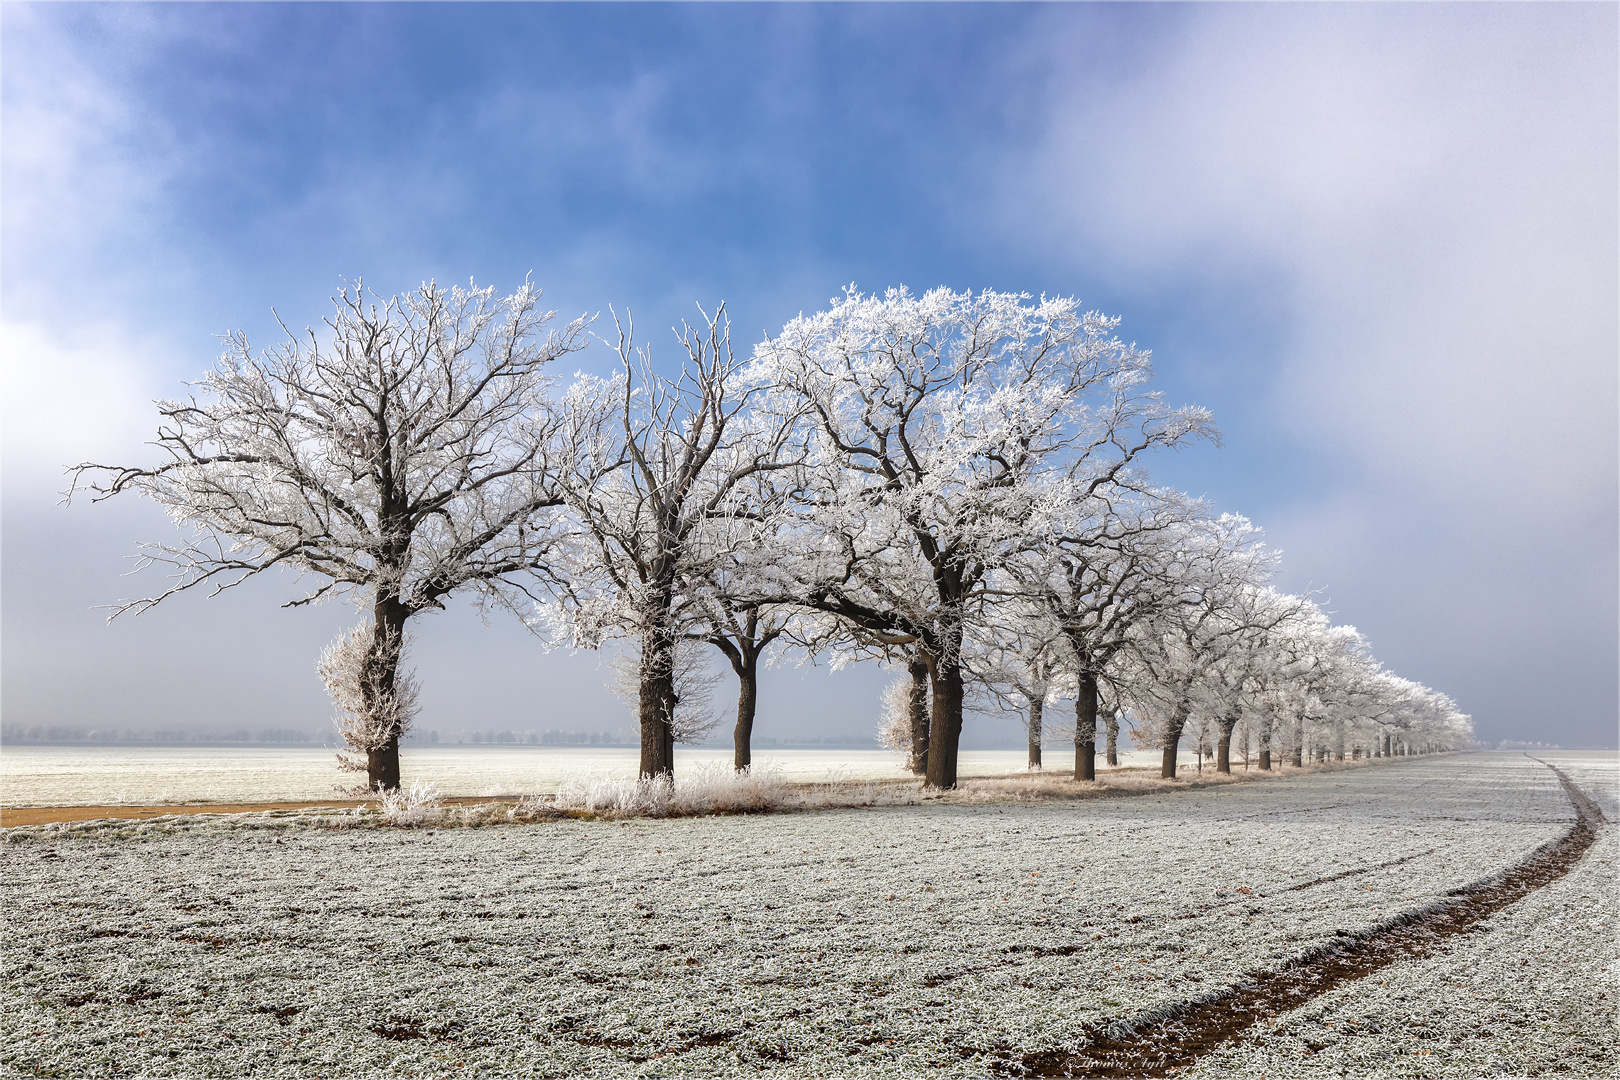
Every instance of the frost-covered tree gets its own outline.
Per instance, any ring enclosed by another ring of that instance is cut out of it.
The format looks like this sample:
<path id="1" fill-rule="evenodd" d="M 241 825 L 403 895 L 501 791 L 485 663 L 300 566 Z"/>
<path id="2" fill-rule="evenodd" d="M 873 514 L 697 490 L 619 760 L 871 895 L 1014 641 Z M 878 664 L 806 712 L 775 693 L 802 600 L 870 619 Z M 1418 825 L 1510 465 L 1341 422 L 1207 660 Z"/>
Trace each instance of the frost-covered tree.
<path id="1" fill-rule="evenodd" d="M 903 672 L 887 683 L 880 694 L 879 745 L 905 753 L 908 768 L 915 775 L 926 776 L 928 722 L 928 683 L 926 662 L 914 656 L 908 656 L 899 665 Z"/>
<path id="2" fill-rule="evenodd" d="M 926 657 L 916 650 L 905 653 L 905 666 L 909 683 L 906 695 L 909 736 L 907 742 L 910 771 L 915 775 L 926 778 L 928 771 L 930 720 L 929 712 L 930 672 Z"/>
<path id="3" fill-rule="evenodd" d="M 1275 556 L 1263 546 L 1259 530 L 1242 517 L 1226 514 L 1213 521 L 1194 521 L 1178 528 L 1171 561 L 1162 578 L 1170 599 L 1156 611 L 1154 618 L 1134 632 L 1132 650 L 1146 677 L 1132 680 L 1131 697 L 1152 720 L 1152 737 L 1162 748 L 1161 776 L 1168 779 L 1176 776 L 1178 746 L 1184 730 L 1195 710 L 1217 715 L 1229 708 L 1229 688 L 1216 672 L 1220 664 L 1249 646 L 1250 616 L 1246 597 L 1264 584 L 1275 562 Z"/>
<path id="4" fill-rule="evenodd" d="M 141 563 L 173 566 L 176 576 L 164 592 L 118 603 L 116 613 L 139 612 L 184 591 L 205 586 L 213 595 L 267 570 L 283 567 L 320 581 L 288 607 L 346 594 L 368 612 L 368 622 L 343 648 L 360 651 L 352 685 L 339 690 L 340 708 L 356 710 L 350 746 L 365 755 L 368 783 L 386 790 L 399 788 L 399 739 L 408 716 L 397 674 L 409 620 L 465 589 L 496 599 L 527 591 L 529 576 L 546 565 L 557 537 L 558 465 L 595 440 L 590 422 L 550 399 L 547 364 L 578 346 L 585 319 L 549 330 L 554 314 L 539 310 L 540 291 L 529 285 L 502 299 L 491 288 L 445 289 L 431 283 L 387 301 L 367 293 L 358 282 L 334 296 L 334 312 L 321 331 L 308 330 L 259 353 L 240 332 L 227 336 L 224 354 L 186 400 L 159 402 L 158 465 L 124 467 L 84 463 L 74 470 L 73 490 L 88 490 L 96 501 L 131 490 L 160 503 L 188 536 L 177 543 L 146 546 Z"/>
<path id="5" fill-rule="evenodd" d="M 401 738 L 411 730 L 418 708 L 419 688 L 413 671 L 395 670 L 391 689 L 376 684 L 385 674 L 367 660 L 377 649 L 375 623 L 367 621 L 338 636 L 322 653 L 316 668 L 338 712 L 333 720 L 349 753 L 339 752 L 338 763 L 344 771 L 367 772 L 371 752 L 392 738 Z M 409 641 L 391 650 L 403 661 Z"/>
<path id="6" fill-rule="evenodd" d="M 639 667 L 640 772 L 645 778 L 673 775 L 676 645 L 695 634 L 707 638 L 716 627 L 699 602 L 738 559 L 753 556 L 773 528 L 755 482 L 764 474 L 795 468 L 799 461 L 788 449 L 796 417 L 766 413 L 751 407 L 764 388 L 745 378 L 730 345 L 728 320 L 723 305 L 698 328 L 687 325 L 676 336 L 686 355 L 680 374 L 671 379 L 656 372 L 648 352 L 633 345 L 631 326 L 621 325 L 617 345 L 622 371 L 614 380 L 583 380 L 580 392 L 615 405 L 614 451 L 597 456 L 622 460 L 622 466 L 606 473 L 590 461 L 570 480 L 569 502 L 585 537 L 573 550 L 567 578 L 558 582 L 559 601 L 549 610 L 572 645 L 594 648 L 610 637 L 634 637 Z"/>
<path id="7" fill-rule="evenodd" d="M 1105 760 L 1110 767 L 1119 766 L 1118 751 L 1118 738 L 1121 727 L 1121 715 L 1123 711 L 1116 696 L 1110 694 L 1099 707 L 1099 713 L 1103 720 L 1106 733 Z"/>
<path id="8" fill-rule="evenodd" d="M 1399 732 L 1392 740 L 1400 753 L 1430 753 L 1464 748 L 1470 745 L 1474 736 L 1471 718 L 1460 710 L 1455 701 L 1445 694 L 1414 683 L 1406 686 L 1395 724 Z"/>
<path id="9" fill-rule="evenodd" d="M 717 580 L 712 579 L 699 591 L 693 614 L 697 624 L 688 632 L 719 650 L 729 663 L 738 680 L 738 697 L 733 735 L 734 769 L 740 773 L 751 768 L 751 741 L 758 705 L 758 673 L 761 656 L 788 631 L 792 614 L 783 608 L 754 601 L 744 592 L 730 591 L 746 586 L 732 578 L 724 577 Z"/>
<path id="10" fill-rule="evenodd" d="M 723 675 L 710 664 L 711 654 L 696 641 L 682 640 L 677 642 L 671 662 L 673 687 L 670 725 L 672 741 L 678 743 L 700 743 L 723 721 L 715 706 L 715 692 L 724 680 Z M 612 675 L 609 690 L 627 704 L 633 714 L 639 718 L 643 664 L 638 652 L 640 642 L 632 641 L 608 661 Z"/>
<path id="11" fill-rule="evenodd" d="M 1266 650 L 1257 662 L 1250 666 L 1245 706 L 1252 722 L 1249 728 L 1255 742 L 1260 770 L 1269 771 L 1273 768 L 1273 747 L 1286 733 L 1286 727 L 1278 727 L 1289 714 L 1296 692 L 1294 678 L 1300 668 L 1297 638 L 1321 617 L 1319 609 L 1306 598 L 1298 598 L 1298 603 L 1290 615 L 1269 631 Z"/>
<path id="12" fill-rule="evenodd" d="M 1150 372 L 1148 354 L 1116 338 L 1117 319 L 1081 310 L 1073 300 L 986 291 L 977 295 L 936 289 L 918 298 L 901 288 L 871 297 L 851 289 L 824 312 L 797 318 L 756 348 L 755 378 L 774 385 L 780 408 L 804 412 L 813 431 L 802 536 L 815 557 L 795 580 L 783 581 L 789 599 L 801 606 L 834 614 L 862 632 L 909 640 L 928 666 L 932 701 L 926 779 L 932 787 L 953 788 L 962 725 L 969 623 L 987 612 L 985 588 L 990 572 L 1020 545 L 1032 497 L 1030 482 L 1055 473 L 1088 480 L 1094 494 L 1115 485 L 1134 460 L 1152 447 L 1178 443 L 1210 429 L 1204 410 L 1168 408 L 1146 385 Z"/>
<path id="13" fill-rule="evenodd" d="M 1202 508 L 1174 492 L 1161 490 L 1109 491 L 1103 499 L 1067 479 L 1052 486 L 1042 504 L 1046 511 L 1033 516 L 1024 549 L 1008 562 L 1004 575 L 1014 594 L 1041 605 L 1044 619 L 1064 645 L 1065 668 L 1075 690 L 1075 779 L 1095 780 L 1095 746 L 1102 685 L 1126 678 L 1118 660 L 1142 631 L 1144 623 L 1181 598 L 1175 589 L 1176 545 L 1186 536 L 1185 524 L 1198 516 Z"/>
<path id="14" fill-rule="evenodd" d="M 1204 682 L 1210 691 L 1207 707 L 1214 726 L 1216 741 L 1216 767 L 1219 772 L 1231 773 L 1231 746 L 1233 733 L 1244 716 L 1263 711 L 1262 693 L 1277 661 L 1276 634 L 1307 602 L 1304 598 L 1287 595 L 1257 584 L 1232 592 L 1226 617 L 1231 628 L 1217 656 L 1205 671 Z"/>
<path id="15" fill-rule="evenodd" d="M 927 662 L 918 653 L 900 648 L 890 662 L 903 673 L 898 675 L 881 691 L 878 739 L 880 745 L 905 753 L 908 768 L 914 775 L 926 777 L 927 771 L 930 687 Z"/>
<path id="16" fill-rule="evenodd" d="M 1369 662 L 1367 643 L 1354 627 L 1333 625 L 1325 612 L 1308 602 L 1277 628 L 1272 641 L 1279 675 L 1268 686 L 1263 700 L 1268 709 L 1285 720 L 1286 754 L 1295 767 L 1302 767 L 1308 746 L 1318 751 L 1326 745 L 1333 726 L 1344 707 L 1350 677 Z"/>
<path id="17" fill-rule="evenodd" d="M 1055 700 L 1062 687 L 1066 649 L 1059 629 L 1038 599 L 1015 594 L 999 599 L 994 616 L 971 628 L 973 636 L 968 655 L 973 678 L 995 702 L 1019 712 L 1027 731 L 1027 764 L 1031 770 L 1043 768 L 1043 744 L 1046 731 L 1045 708 L 1050 700 Z"/>
<path id="18" fill-rule="evenodd" d="M 738 484 L 728 512 L 730 530 L 744 534 L 744 542 L 730 544 L 693 583 L 686 600 L 686 636 L 711 644 L 724 656 L 737 678 L 738 692 L 733 738 L 735 771 L 741 772 L 751 768 L 751 741 L 759 700 L 759 666 L 768 651 L 780 658 L 788 650 L 810 658 L 825 646 L 825 636 L 839 629 L 827 619 L 808 618 L 788 606 L 763 598 L 780 575 L 775 568 L 798 557 L 793 517 L 788 511 L 802 477 L 798 464 L 798 449 L 783 446 L 774 451 L 780 459 L 770 468 L 760 469 Z M 782 436 L 792 429 L 789 423 L 772 432 Z"/>

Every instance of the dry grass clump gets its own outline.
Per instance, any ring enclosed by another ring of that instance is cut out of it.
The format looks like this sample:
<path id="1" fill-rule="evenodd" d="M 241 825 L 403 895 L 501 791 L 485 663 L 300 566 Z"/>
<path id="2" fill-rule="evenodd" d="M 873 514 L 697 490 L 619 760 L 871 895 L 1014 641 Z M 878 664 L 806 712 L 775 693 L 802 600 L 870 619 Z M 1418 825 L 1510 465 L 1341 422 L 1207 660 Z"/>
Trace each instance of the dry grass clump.
<path id="1" fill-rule="evenodd" d="M 885 805 L 911 805 L 919 801 L 921 783 L 909 781 L 847 780 L 834 773 L 824 782 L 807 784 L 787 782 L 778 768 L 755 768 L 740 773 L 721 763 L 701 765 L 674 778 L 638 779 L 593 778 L 570 781 L 550 800 L 532 797 L 515 807 L 514 820 L 552 816 L 627 817 L 670 817 L 756 813 Z"/>
<path id="2" fill-rule="evenodd" d="M 434 784 L 417 781 L 407 788 L 379 792 L 379 808 L 386 822 L 393 826 L 408 827 L 436 823 L 443 811 L 443 795 Z"/>
<path id="3" fill-rule="evenodd" d="M 603 817 L 647 816 L 652 817 L 691 816 L 720 813 L 757 813 L 779 808 L 787 801 L 789 786 L 779 770 L 770 768 L 739 772 L 722 765 L 703 765 L 681 774 L 673 780 L 667 777 L 633 780 L 601 777 L 572 780 L 564 785 L 549 805 L 556 811 L 575 811 Z"/>

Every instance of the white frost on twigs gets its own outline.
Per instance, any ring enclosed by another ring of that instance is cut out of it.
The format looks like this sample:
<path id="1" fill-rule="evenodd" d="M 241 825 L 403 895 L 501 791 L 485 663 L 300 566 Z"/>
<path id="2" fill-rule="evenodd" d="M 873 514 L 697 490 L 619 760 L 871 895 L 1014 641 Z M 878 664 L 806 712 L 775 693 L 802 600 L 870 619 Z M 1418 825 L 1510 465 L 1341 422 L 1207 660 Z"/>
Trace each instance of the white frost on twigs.
<path id="1" fill-rule="evenodd" d="M 384 818 L 390 825 L 406 827 L 425 824 L 437 819 L 443 804 L 443 796 L 435 784 L 416 781 L 407 789 L 385 790 L 379 791 L 380 805 Z"/>
<path id="2" fill-rule="evenodd" d="M 355 759 L 340 751 L 337 756 L 340 769 L 356 772 L 367 772 L 365 756 L 410 731 L 419 707 L 419 685 L 413 672 L 396 668 L 408 645 L 408 636 L 396 643 L 378 642 L 375 624 L 363 623 L 336 638 L 322 653 L 316 668 L 338 711 L 334 723 Z M 368 653 L 392 651 L 396 665 L 367 664 Z"/>

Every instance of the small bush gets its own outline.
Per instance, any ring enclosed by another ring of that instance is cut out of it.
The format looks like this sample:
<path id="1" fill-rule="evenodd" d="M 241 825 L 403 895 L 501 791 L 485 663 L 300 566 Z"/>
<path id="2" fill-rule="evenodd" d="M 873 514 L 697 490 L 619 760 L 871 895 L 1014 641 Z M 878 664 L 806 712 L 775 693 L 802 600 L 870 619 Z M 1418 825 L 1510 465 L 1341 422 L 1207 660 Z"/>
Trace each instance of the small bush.
<path id="1" fill-rule="evenodd" d="M 411 827 L 436 822 L 442 811 L 443 797 L 440 791 L 430 783 L 414 782 L 409 789 L 380 792 L 380 808 L 387 824 L 400 827 Z"/>
<path id="2" fill-rule="evenodd" d="M 788 801 L 789 788 L 779 769 L 765 768 L 738 772 L 722 764 L 706 764 L 680 775 L 673 782 L 667 777 L 634 780 L 598 778 L 568 781 L 559 791 L 552 805 L 562 811 L 580 811 L 608 816 L 688 816 L 715 813 L 759 812 L 779 807 Z"/>

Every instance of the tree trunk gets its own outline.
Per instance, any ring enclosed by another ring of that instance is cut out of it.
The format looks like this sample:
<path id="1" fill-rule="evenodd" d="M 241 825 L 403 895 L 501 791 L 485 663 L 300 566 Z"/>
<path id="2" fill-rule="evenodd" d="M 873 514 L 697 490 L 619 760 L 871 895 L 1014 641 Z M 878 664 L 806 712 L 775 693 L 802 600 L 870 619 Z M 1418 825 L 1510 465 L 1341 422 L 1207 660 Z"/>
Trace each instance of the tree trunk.
<path id="1" fill-rule="evenodd" d="M 1083 781 L 1095 781 L 1095 746 L 1098 703 L 1098 690 L 1095 673 L 1086 665 L 1080 672 L 1076 705 L 1076 736 L 1075 779 Z"/>
<path id="2" fill-rule="evenodd" d="M 1259 768 L 1263 771 L 1271 771 L 1271 752 L 1269 747 L 1260 750 L 1258 757 Z"/>
<path id="3" fill-rule="evenodd" d="M 399 739 L 396 735 L 385 746 L 367 751 L 367 768 L 368 784 L 371 791 L 397 791 L 401 786 L 399 750 Z"/>
<path id="4" fill-rule="evenodd" d="M 955 789 L 957 782 L 958 749 L 963 720 L 964 679 L 959 658 L 959 640 L 947 644 L 945 659 L 935 659 L 933 665 L 933 707 L 931 719 L 927 769 L 927 786 L 940 789 Z"/>
<path id="5" fill-rule="evenodd" d="M 1028 735 L 1028 765 L 1030 769 L 1040 769 L 1042 765 L 1042 732 L 1044 699 L 1031 699 L 1029 710 Z"/>
<path id="6" fill-rule="evenodd" d="M 926 777 L 928 769 L 929 745 L 929 711 L 930 665 L 925 657 L 914 653 L 908 663 L 908 672 L 912 679 L 909 704 L 910 710 L 911 745 L 910 770 L 915 775 Z"/>
<path id="7" fill-rule="evenodd" d="M 405 624 L 409 613 L 395 594 L 381 593 L 374 600 L 372 641 L 362 661 L 361 680 L 361 697 L 370 717 L 387 716 L 387 733 L 381 745 L 367 747 L 367 782 L 370 791 L 396 791 L 402 786 L 399 752 L 403 720 L 396 701 L 398 668 L 403 650 Z"/>
<path id="8" fill-rule="evenodd" d="M 758 688 L 757 672 L 758 660 L 763 651 L 780 633 L 780 629 L 768 629 L 761 634 L 759 608 L 751 606 L 745 610 L 746 617 L 740 625 L 732 618 L 730 628 L 718 624 L 707 639 L 726 656 L 739 681 L 737 718 L 734 730 L 734 767 L 737 772 L 746 772 L 751 766 L 751 741 L 757 706 Z"/>
<path id="9" fill-rule="evenodd" d="M 1175 779 L 1177 772 L 1177 755 L 1180 738 L 1190 711 L 1190 705 L 1184 702 L 1178 705 L 1172 719 L 1167 726 L 1164 733 L 1165 740 L 1163 746 L 1161 768 L 1161 779 Z"/>
<path id="10" fill-rule="evenodd" d="M 747 771 L 751 765 L 751 736 L 755 718 L 757 695 L 757 655 L 746 654 L 737 668 L 739 679 L 739 693 L 736 725 L 734 731 L 734 767 L 737 772 Z"/>
<path id="11" fill-rule="evenodd" d="M 1239 719 L 1238 715 L 1230 714 L 1218 726 L 1219 733 L 1216 768 L 1218 772 L 1231 774 L 1230 749 L 1232 735 Z"/>
<path id="12" fill-rule="evenodd" d="M 1119 728 L 1118 709 L 1109 712 L 1106 723 L 1107 738 L 1106 749 L 1106 760 L 1108 765 L 1112 767 L 1118 767 L 1118 754 L 1117 747 Z"/>
<path id="13" fill-rule="evenodd" d="M 643 633 L 639 677 L 639 721 L 641 737 L 640 776 L 645 778 L 673 777 L 673 716 L 675 704 L 674 669 L 675 636 L 668 627 L 667 603 L 663 612 L 656 612 Z"/>

